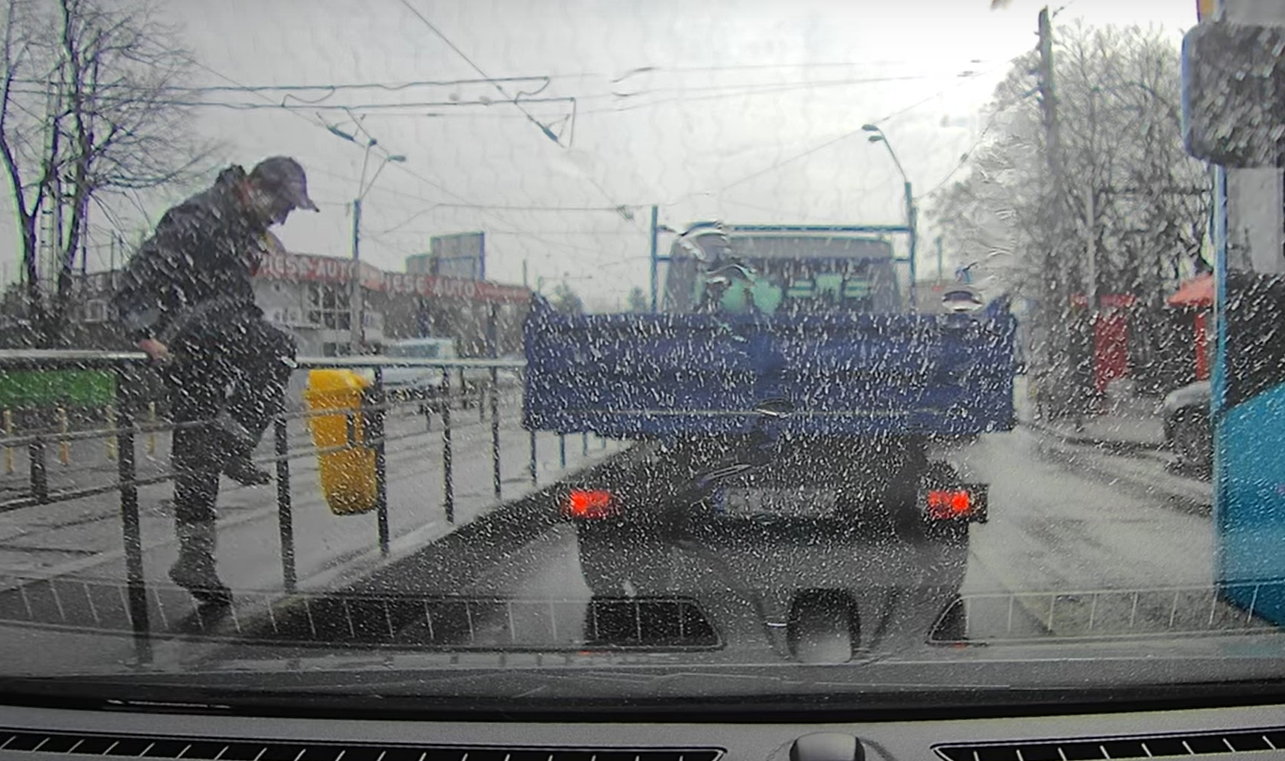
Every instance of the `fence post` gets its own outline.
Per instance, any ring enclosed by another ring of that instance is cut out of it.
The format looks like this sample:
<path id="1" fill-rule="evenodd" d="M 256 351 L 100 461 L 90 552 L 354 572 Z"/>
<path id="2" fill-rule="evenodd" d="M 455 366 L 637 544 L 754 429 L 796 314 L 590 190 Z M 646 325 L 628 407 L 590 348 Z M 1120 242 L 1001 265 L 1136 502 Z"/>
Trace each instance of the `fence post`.
<path id="1" fill-rule="evenodd" d="M 134 420 L 128 389 L 132 380 L 124 370 L 118 370 L 116 374 L 116 439 L 118 447 L 118 475 L 120 486 L 120 507 L 127 576 L 129 608 L 136 654 L 140 662 L 151 662 L 149 614 L 145 582 L 138 497 L 134 456 Z"/>
<path id="2" fill-rule="evenodd" d="M 297 576 L 293 530 L 292 499 L 290 477 L 290 466 L 288 456 L 288 425 L 284 415 L 284 403 L 274 422 L 274 438 L 275 450 L 279 533 L 283 580 L 283 587 L 286 593 L 292 594 L 296 591 Z"/>
<path id="3" fill-rule="evenodd" d="M 43 430 L 48 420 L 47 410 L 39 409 L 35 412 L 37 433 L 28 444 L 29 464 L 29 470 L 32 495 L 39 503 L 44 503 L 48 497 L 48 487 L 46 453 L 46 445 L 44 435 L 38 432 Z"/>
<path id="4" fill-rule="evenodd" d="M 106 458 L 109 460 L 116 460 L 118 456 L 118 440 L 116 436 L 108 436 L 106 440 Z M 108 406 L 105 411 L 105 417 L 109 431 L 116 431 L 118 427 L 116 411 L 114 406 Z"/>
<path id="5" fill-rule="evenodd" d="M 490 395 L 491 429 L 491 442 L 493 466 L 493 485 L 494 495 L 497 500 L 501 499 L 502 491 L 501 461 L 500 454 L 500 436 L 498 410 L 498 370 L 492 367 L 491 374 L 492 387 Z"/>
<path id="6" fill-rule="evenodd" d="M 502 487 L 498 407 L 499 401 L 498 368 L 492 366 L 490 373 L 490 389 L 491 435 L 493 470 L 493 489 L 495 498 L 498 502 L 502 497 Z M 491 303 L 488 310 L 486 330 L 487 356 L 494 361 L 498 354 L 498 305 Z"/>
<path id="7" fill-rule="evenodd" d="M 452 432 L 450 408 L 450 370 L 444 370 L 442 374 L 441 389 L 441 394 L 445 401 L 442 407 L 443 429 L 443 467 L 444 489 L 444 508 L 447 521 L 452 524 L 455 522 L 453 476 L 453 459 Z"/>
<path id="8" fill-rule="evenodd" d="M 559 457 L 560 469 L 565 470 L 567 466 L 566 451 L 566 436 L 564 432 L 559 432 Z"/>
<path id="9" fill-rule="evenodd" d="M 69 466 L 71 461 L 70 442 L 65 438 L 69 431 L 69 420 L 67 411 L 65 407 L 59 407 L 57 410 L 59 434 L 60 434 L 59 445 L 59 458 L 60 462 L 64 467 Z"/>
<path id="10" fill-rule="evenodd" d="M 6 474 L 10 475 L 14 474 L 16 470 L 14 447 L 7 445 L 4 447 L 5 451 Z M 7 409 L 3 413 L 4 434 L 8 439 L 14 436 L 14 428 L 12 411 Z"/>
<path id="11" fill-rule="evenodd" d="M 374 369 L 374 409 L 370 419 L 371 424 L 369 430 L 374 437 L 375 445 L 376 506 L 380 549 L 382 555 L 386 557 L 390 551 L 390 533 L 387 497 L 385 433 L 385 400 L 383 380 L 383 368 L 377 365 Z"/>
<path id="12" fill-rule="evenodd" d="M 156 403 L 153 401 L 148 403 L 148 419 L 149 429 L 147 441 L 147 452 L 149 458 L 155 458 L 157 446 L 157 430 L 156 432 L 157 418 Z"/>
<path id="13" fill-rule="evenodd" d="M 534 484 L 538 483 L 537 443 L 536 440 L 536 432 L 533 428 L 529 433 L 530 445 L 530 460 L 529 465 L 531 482 Z"/>

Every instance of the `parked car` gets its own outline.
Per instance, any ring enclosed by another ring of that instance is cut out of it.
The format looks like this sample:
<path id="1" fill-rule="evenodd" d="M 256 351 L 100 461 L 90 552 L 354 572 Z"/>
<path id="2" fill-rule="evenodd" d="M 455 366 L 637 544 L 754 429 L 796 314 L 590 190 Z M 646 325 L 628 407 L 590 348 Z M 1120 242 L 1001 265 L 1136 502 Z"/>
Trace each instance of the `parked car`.
<path id="1" fill-rule="evenodd" d="M 433 367 L 393 367 L 385 370 L 383 374 L 384 387 L 391 393 L 411 398 L 424 399 L 435 395 L 440 388 L 444 370 Z M 390 358 L 424 360 L 447 360 L 457 358 L 454 343 L 450 338 L 434 338 L 430 337 L 398 340 L 391 342 L 385 347 L 384 354 Z"/>
<path id="2" fill-rule="evenodd" d="M 1163 402 L 1164 431 L 1166 440 L 1177 458 L 1176 464 L 1180 469 L 1205 477 L 1212 473 L 1212 429 L 1209 413 L 1211 394 L 1211 385 L 1208 379 L 1185 385 L 1167 394 Z"/>

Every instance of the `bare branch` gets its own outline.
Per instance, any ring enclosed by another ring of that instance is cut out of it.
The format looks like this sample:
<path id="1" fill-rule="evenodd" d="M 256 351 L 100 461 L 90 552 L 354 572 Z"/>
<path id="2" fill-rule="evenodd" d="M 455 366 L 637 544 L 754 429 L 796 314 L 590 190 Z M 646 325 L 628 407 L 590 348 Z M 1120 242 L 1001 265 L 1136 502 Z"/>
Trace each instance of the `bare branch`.
<path id="1" fill-rule="evenodd" d="M 189 180 L 206 167 L 212 148 L 193 133 L 190 108 L 175 104 L 173 93 L 183 88 L 191 71 L 191 54 L 174 44 L 178 30 L 161 22 L 156 0 L 0 0 L 6 2 L 2 73 L 0 77 L 0 150 L 19 214 L 31 306 L 40 309 L 38 224 L 43 209 L 54 203 L 58 211 L 48 244 L 57 255 L 57 290 L 44 340 L 56 340 L 67 312 L 75 261 L 83 247 L 91 211 L 115 220 L 110 201 L 134 202 L 133 193 Z"/>

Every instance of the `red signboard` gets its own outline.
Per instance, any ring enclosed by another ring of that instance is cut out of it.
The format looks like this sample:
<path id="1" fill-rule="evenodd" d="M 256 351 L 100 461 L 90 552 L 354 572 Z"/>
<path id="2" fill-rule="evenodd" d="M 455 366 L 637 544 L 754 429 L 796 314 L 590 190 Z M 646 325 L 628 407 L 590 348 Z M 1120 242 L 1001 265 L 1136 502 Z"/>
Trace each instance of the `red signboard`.
<path id="1" fill-rule="evenodd" d="M 392 294 L 475 301 L 509 303 L 523 303 L 531 296 L 526 289 L 483 281 L 465 280 L 416 274 L 388 273 L 362 261 L 361 266 L 362 286 L 369 290 L 384 291 Z M 255 277 L 273 280 L 285 280 L 301 282 L 344 283 L 350 282 L 353 265 L 352 259 L 296 254 L 266 254 Z"/>
<path id="2" fill-rule="evenodd" d="M 1098 314 L 1094 320 L 1095 389 L 1099 395 L 1104 394 L 1110 382 L 1115 379 L 1127 377 L 1129 373 L 1128 358 L 1128 319 L 1125 313 L 1115 312 L 1107 314 Z"/>
<path id="3" fill-rule="evenodd" d="M 260 278 L 304 282 L 339 283 L 351 282 L 354 263 L 351 259 L 297 254 L 265 254 L 262 259 L 256 276 Z M 383 272 L 369 263 L 361 262 L 361 278 L 363 287 L 373 290 L 382 290 Z"/>

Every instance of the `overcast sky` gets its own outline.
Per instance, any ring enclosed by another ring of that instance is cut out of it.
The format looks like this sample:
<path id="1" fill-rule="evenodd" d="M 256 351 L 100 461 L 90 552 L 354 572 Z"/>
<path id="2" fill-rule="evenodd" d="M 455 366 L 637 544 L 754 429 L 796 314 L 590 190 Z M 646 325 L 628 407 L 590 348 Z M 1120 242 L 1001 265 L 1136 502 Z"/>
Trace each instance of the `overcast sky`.
<path id="1" fill-rule="evenodd" d="M 362 258 L 387 269 L 400 269 L 404 256 L 424 250 L 432 234 L 486 230 L 490 279 L 520 283 L 525 260 L 532 281 L 567 279 L 597 308 L 611 308 L 633 285 L 646 285 L 649 205 L 660 204 L 661 221 L 675 227 L 707 217 L 742 223 L 890 223 L 902 220 L 900 176 L 883 146 L 869 144 L 859 126 L 874 121 L 886 131 L 918 195 L 928 193 L 949 177 L 986 123 L 981 110 L 1011 58 L 1034 47 L 1038 1 L 1014 0 L 1003 10 L 989 11 L 989 0 L 810 1 L 572 0 L 387 0 L 170 0 L 164 4 L 200 61 L 196 85 L 232 88 L 202 93 L 201 101 L 246 104 L 248 110 L 201 106 L 198 127 L 223 143 L 228 159 L 249 166 L 267 154 L 290 153 L 305 165 L 321 214 L 297 213 L 280 232 L 290 250 L 338 256 L 350 253 L 350 201 L 358 192 L 364 149 L 327 131 L 326 125 L 379 143 L 370 155 L 363 219 Z M 1158 25 L 1177 38 L 1195 22 L 1195 0 L 1071 0 L 1054 21 Z M 418 84 L 482 78 L 470 61 L 490 78 L 531 78 L 500 83 L 509 97 L 537 92 L 521 111 L 490 83 Z M 332 85 L 410 85 L 333 90 L 236 92 L 236 86 Z M 405 163 L 391 163 L 370 182 L 385 155 L 405 155 Z"/>

